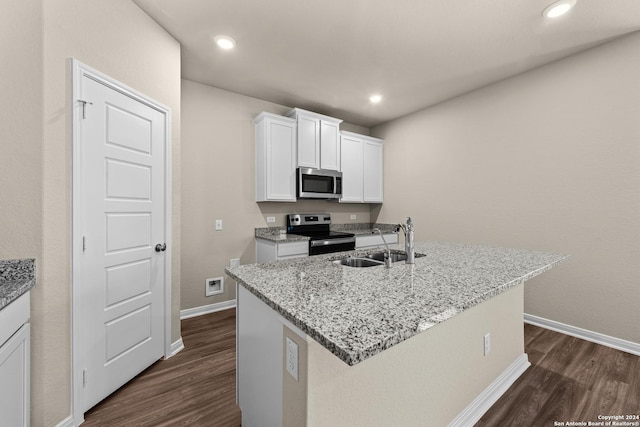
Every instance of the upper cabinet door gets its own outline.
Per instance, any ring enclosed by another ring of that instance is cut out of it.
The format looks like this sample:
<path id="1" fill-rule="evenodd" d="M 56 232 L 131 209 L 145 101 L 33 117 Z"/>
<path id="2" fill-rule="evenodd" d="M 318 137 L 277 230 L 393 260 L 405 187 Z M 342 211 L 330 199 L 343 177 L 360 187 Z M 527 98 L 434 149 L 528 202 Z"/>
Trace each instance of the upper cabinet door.
<path id="1" fill-rule="evenodd" d="M 343 175 L 342 180 L 342 195 L 340 202 L 354 203 L 363 202 L 363 140 L 354 136 L 341 135 L 341 170 Z"/>
<path id="2" fill-rule="evenodd" d="M 363 172 L 364 177 L 363 188 L 363 192 L 364 202 L 383 203 L 383 143 L 379 141 L 365 139 L 363 149 Z"/>
<path id="3" fill-rule="evenodd" d="M 320 120 L 315 118 L 302 115 L 297 115 L 297 124 L 298 130 L 297 134 L 298 156 L 298 167 L 320 168 Z"/>
<path id="4" fill-rule="evenodd" d="M 339 127 L 339 123 L 325 120 L 321 120 L 320 143 L 320 168 L 339 171 L 340 169 L 340 148 Z"/>
<path id="5" fill-rule="evenodd" d="M 297 163 L 297 167 L 304 167 L 320 169 L 340 170 L 340 145 L 339 128 L 342 120 L 298 108 L 295 108 L 286 115 L 297 121 L 297 148 L 298 152 Z"/>
<path id="6" fill-rule="evenodd" d="M 296 122 L 292 119 L 264 112 L 255 118 L 256 130 L 256 202 L 273 201 L 296 202 L 296 177 L 295 173 L 296 165 Z"/>

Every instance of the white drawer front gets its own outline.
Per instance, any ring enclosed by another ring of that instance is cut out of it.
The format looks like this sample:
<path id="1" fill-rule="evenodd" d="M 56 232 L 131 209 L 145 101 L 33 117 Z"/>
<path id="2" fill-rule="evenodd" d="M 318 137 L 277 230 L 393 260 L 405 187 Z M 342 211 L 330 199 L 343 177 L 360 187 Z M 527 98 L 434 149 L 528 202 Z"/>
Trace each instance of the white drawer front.
<path id="1" fill-rule="evenodd" d="M 309 245 L 308 241 L 299 241 L 301 242 L 282 243 L 278 243 L 277 253 L 278 257 L 282 257 L 295 255 L 299 255 L 303 256 L 308 255 L 308 249 Z"/>
<path id="2" fill-rule="evenodd" d="M 27 292 L 0 311 L 0 346 L 11 337 L 23 324 L 27 322 L 30 316 L 30 292 Z"/>

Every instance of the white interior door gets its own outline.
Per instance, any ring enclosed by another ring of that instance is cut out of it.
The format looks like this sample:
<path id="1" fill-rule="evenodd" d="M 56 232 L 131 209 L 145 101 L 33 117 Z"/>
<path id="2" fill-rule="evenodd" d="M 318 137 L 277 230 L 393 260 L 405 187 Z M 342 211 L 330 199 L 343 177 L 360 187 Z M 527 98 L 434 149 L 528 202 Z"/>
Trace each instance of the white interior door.
<path id="1" fill-rule="evenodd" d="M 81 98 L 84 102 L 84 115 L 80 120 L 81 182 L 82 217 L 81 224 L 84 246 L 80 259 L 81 267 L 80 283 L 75 289 L 79 290 L 80 352 L 83 369 L 82 408 L 86 411 L 164 355 L 164 336 L 165 238 L 165 196 L 166 117 L 164 113 L 83 74 L 81 84 Z"/>

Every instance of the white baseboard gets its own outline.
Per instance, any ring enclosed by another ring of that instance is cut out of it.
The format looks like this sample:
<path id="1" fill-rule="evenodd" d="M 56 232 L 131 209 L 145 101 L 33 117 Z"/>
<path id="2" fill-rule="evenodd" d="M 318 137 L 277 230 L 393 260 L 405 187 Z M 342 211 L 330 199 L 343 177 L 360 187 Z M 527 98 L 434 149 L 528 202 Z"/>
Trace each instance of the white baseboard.
<path id="1" fill-rule="evenodd" d="M 69 416 L 57 424 L 56 425 L 55 427 L 75 427 L 76 425 L 72 416 L 71 415 Z"/>
<path id="2" fill-rule="evenodd" d="M 171 344 L 170 353 L 169 355 L 165 357 L 165 360 L 174 356 L 184 349 L 184 344 L 181 336 L 180 338 Z"/>
<path id="3" fill-rule="evenodd" d="M 584 329 L 525 313 L 523 322 L 544 328 L 582 339 L 629 353 L 640 356 L 640 344 L 614 337 Z"/>
<path id="4" fill-rule="evenodd" d="M 469 405 L 449 424 L 449 427 L 464 427 L 474 425 L 487 411 L 507 390 L 524 372 L 531 364 L 528 360 L 527 354 L 523 353 L 504 371 Z"/>
<path id="5" fill-rule="evenodd" d="M 180 315 L 181 320 L 202 315 L 216 312 L 237 307 L 235 298 L 234 300 L 230 300 L 208 305 L 187 309 L 181 310 Z"/>

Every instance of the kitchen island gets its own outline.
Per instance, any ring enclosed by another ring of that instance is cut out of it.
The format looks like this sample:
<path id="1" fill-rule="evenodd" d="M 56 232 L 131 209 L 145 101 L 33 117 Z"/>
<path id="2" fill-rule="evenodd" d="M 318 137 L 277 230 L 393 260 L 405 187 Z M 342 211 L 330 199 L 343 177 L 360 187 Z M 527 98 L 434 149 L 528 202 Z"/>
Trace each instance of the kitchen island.
<path id="1" fill-rule="evenodd" d="M 349 426 L 402 425 L 464 425 L 477 419 L 529 365 L 524 349 L 523 330 L 523 283 L 566 259 L 564 255 L 438 242 L 416 243 L 416 254 L 424 254 L 411 266 L 398 261 L 389 270 L 383 266 L 360 268 L 344 266 L 332 261 L 351 255 L 360 256 L 383 249 L 373 249 L 231 268 L 226 272 L 237 282 L 238 402 L 243 414 L 243 425 Z M 488 333 L 490 347 L 485 355 L 485 337 Z"/>

